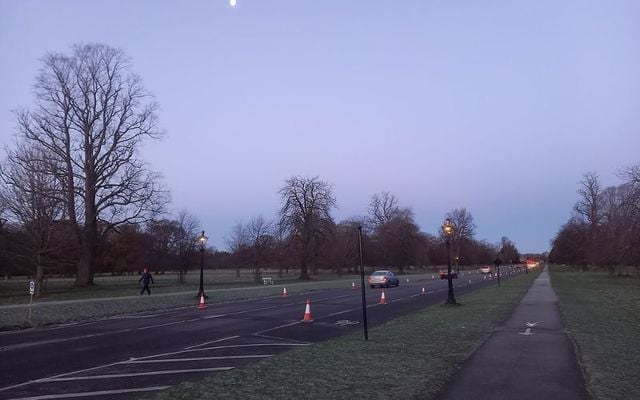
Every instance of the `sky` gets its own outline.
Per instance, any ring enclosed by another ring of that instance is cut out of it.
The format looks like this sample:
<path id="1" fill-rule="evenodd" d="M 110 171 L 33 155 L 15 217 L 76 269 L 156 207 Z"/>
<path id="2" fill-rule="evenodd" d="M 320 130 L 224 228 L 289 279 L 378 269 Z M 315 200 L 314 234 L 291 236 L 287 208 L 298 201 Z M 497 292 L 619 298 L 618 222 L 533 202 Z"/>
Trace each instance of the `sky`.
<path id="1" fill-rule="evenodd" d="M 0 0 L 0 146 L 11 146 L 16 131 L 13 110 L 33 106 L 35 77 L 47 52 L 69 52 L 72 44 L 96 42 L 123 49 L 132 60 L 132 67 L 160 105 L 159 125 L 166 134 L 163 140 L 145 143 L 140 156 L 161 174 L 171 193 L 173 211 L 186 210 L 198 218 L 212 245 L 224 250 L 233 225 L 259 215 L 274 219 L 281 203 L 277 192 L 291 175 L 316 176 L 333 185 L 338 207 L 333 213 L 337 221 L 366 214 L 371 195 L 387 190 L 413 211 L 420 229 L 435 235 L 448 211 L 465 206 L 477 224 L 476 238 L 498 243 L 503 235 L 514 241 L 521 252 L 548 252 L 552 238 L 570 215 L 583 173 L 596 171 L 604 186 L 621 184 L 616 174 L 622 167 L 640 164 L 640 1 L 577 1 L 349 0 L 238 0 L 235 8 L 226 0 L 106 0 Z"/>

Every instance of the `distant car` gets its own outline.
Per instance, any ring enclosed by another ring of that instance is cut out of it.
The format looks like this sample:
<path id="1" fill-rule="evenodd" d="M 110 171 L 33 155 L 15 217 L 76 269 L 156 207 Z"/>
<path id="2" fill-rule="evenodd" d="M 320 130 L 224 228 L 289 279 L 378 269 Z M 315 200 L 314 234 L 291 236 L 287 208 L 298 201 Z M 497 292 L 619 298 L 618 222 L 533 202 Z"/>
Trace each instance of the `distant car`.
<path id="1" fill-rule="evenodd" d="M 440 279 L 448 279 L 448 275 L 447 271 L 441 271 L 440 274 Z M 457 279 L 458 277 L 458 276 L 457 272 L 453 271 L 452 270 L 451 277 L 453 279 Z"/>
<path id="2" fill-rule="evenodd" d="M 483 274 L 487 274 L 490 273 L 490 267 L 488 266 L 481 266 L 480 268 L 480 272 Z"/>
<path id="3" fill-rule="evenodd" d="M 399 286 L 399 278 L 391 271 L 383 270 L 375 271 L 375 272 L 369 276 L 368 281 L 371 288 L 373 288 L 376 286 L 382 287 Z"/>

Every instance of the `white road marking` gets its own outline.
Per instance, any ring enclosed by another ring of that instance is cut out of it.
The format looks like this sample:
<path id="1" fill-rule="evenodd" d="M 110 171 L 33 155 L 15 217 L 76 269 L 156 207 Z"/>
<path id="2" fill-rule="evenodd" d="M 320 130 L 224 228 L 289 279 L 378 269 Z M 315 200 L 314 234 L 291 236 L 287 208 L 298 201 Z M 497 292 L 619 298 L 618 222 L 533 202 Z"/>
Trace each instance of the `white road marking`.
<path id="1" fill-rule="evenodd" d="M 151 314 L 149 315 L 127 315 L 112 317 L 106 318 L 110 320 L 130 319 L 149 318 L 151 318 L 159 316 L 159 314 Z"/>
<path id="2" fill-rule="evenodd" d="M 255 336 L 261 335 L 265 333 L 284 328 L 296 325 L 301 323 L 301 321 L 298 321 L 286 324 L 285 324 L 271 328 L 257 332 L 256 332 L 252 335 L 257 335 Z"/>
<path id="3" fill-rule="evenodd" d="M 264 307 L 242 311 L 234 312 L 223 314 L 219 314 L 208 316 L 203 317 L 203 319 L 207 319 L 218 318 L 228 316 L 232 316 L 254 312 L 271 309 L 278 308 L 278 307 L 291 306 L 289 305 L 274 305 L 272 306 Z"/>
<path id="4" fill-rule="evenodd" d="M 275 346 L 306 346 L 310 344 L 302 343 L 257 343 L 255 344 L 248 344 L 234 345 L 218 346 L 206 348 L 197 349 L 198 351 L 224 349 L 231 348 L 258 347 Z M 194 349 L 189 351 L 196 351 Z"/>
<path id="5" fill-rule="evenodd" d="M 76 340 L 92 338 L 99 337 L 116 334 L 128 332 L 133 329 L 123 329 L 121 330 L 92 334 L 56 339 L 44 340 L 32 342 L 22 343 L 11 345 L 5 346 L 3 350 L 10 350 L 21 349 L 39 345 L 48 344 L 60 343 L 65 342 Z"/>
<path id="6" fill-rule="evenodd" d="M 71 393 L 58 394 L 16 398 L 10 399 L 8 400 L 43 400 L 58 399 L 69 398 L 88 397 L 106 395 L 130 393 L 141 392 L 155 391 L 159 391 L 167 389 L 172 386 L 152 386 L 154 387 L 137 388 L 125 389 L 109 390 L 89 392 Z"/>
<path id="7" fill-rule="evenodd" d="M 286 341 L 289 343 L 299 343 L 309 345 L 313 344 L 312 343 L 299 340 L 297 340 L 289 338 L 284 338 L 276 336 L 263 335 L 257 334 L 252 334 L 252 336 L 260 337 L 263 338 L 271 340 Z"/>
<path id="8" fill-rule="evenodd" d="M 199 344 L 191 346 L 185 348 L 185 350 L 189 350 L 197 347 L 204 346 L 211 344 L 220 342 L 233 339 L 240 337 L 236 335 L 234 336 L 228 337 L 212 341 L 206 342 Z"/>
<path id="9" fill-rule="evenodd" d="M 136 328 L 136 330 L 143 330 L 161 327 L 169 326 L 184 323 L 189 321 L 176 321 L 174 322 L 166 323 L 153 325 L 142 327 Z"/>
<path id="10" fill-rule="evenodd" d="M 116 362 L 104 365 L 89 368 L 70 372 L 56 375 L 46 378 L 38 379 L 29 381 L 14 385 L 6 387 L 0 388 L 0 391 L 8 390 L 11 389 L 25 386 L 36 383 L 39 383 L 49 379 L 53 379 L 69 375 L 90 371 L 117 365 L 123 362 Z"/>
<path id="11" fill-rule="evenodd" d="M 207 357 L 187 358 L 163 359 L 155 360 L 136 360 L 136 359 L 125 362 L 122 364 L 136 364 L 147 363 L 188 362 L 195 361 L 214 360 L 237 359 L 264 358 L 275 356 L 272 354 L 265 354 L 263 355 L 248 355 L 226 356 L 215 356 Z"/>
<path id="12" fill-rule="evenodd" d="M 38 380 L 41 382 L 59 382 L 64 381 L 87 380 L 104 379 L 123 378 L 135 376 L 147 376 L 171 374 L 203 372 L 218 371 L 222 371 L 234 369 L 234 367 L 217 367 L 213 368 L 190 369 L 178 370 L 169 370 L 135 373 L 113 374 L 100 375 L 71 377 L 47 379 Z"/>
<path id="13" fill-rule="evenodd" d="M 525 332 L 518 332 L 519 334 L 527 336 L 535 334 L 531 332 L 531 328 L 526 328 Z"/>
<path id="14" fill-rule="evenodd" d="M 270 346 L 295 346 L 306 345 L 308 344 L 288 343 L 260 343 L 256 344 L 248 344 L 234 345 L 220 346 L 199 348 L 195 348 L 187 349 L 179 351 L 148 356 L 130 359 L 129 360 L 117 363 L 118 364 L 126 363 L 126 362 L 138 360 L 142 360 L 173 355 L 186 353 L 200 351 L 213 350 L 231 348 L 251 347 Z"/>

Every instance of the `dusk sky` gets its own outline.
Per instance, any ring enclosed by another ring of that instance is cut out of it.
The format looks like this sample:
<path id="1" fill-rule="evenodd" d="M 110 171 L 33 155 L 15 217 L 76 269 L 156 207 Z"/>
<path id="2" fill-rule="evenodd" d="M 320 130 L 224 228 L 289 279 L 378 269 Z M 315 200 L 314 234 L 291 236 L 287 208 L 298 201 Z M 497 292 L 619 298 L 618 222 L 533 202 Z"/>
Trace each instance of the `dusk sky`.
<path id="1" fill-rule="evenodd" d="M 422 231 L 435 234 L 449 210 L 464 207 L 474 216 L 478 238 L 494 242 L 507 235 L 523 253 L 549 251 L 551 239 L 570 215 L 583 172 L 597 171 L 604 186 L 621 184 L 615 173 L 623 167 L 640 163 L 640 1 L 482 1 L 428 0 L 384 1 L 240 0 L 234 9 L 227 0 L 160 1 L 0 0 L 0 145 L 11 146 L 15 132 L 14 108 L 34 106 L 32 89 L 44 55 L 49 51 L 70 53 L 71 44 L 97 42 L 123 49 L 132 60 L 132 70 L 139 74 L 160 105 L 159 124 L 167 137 L 141 148 L 141 157 L 163 176 L 163 182 L 171 191 L 173 211 L 185 209 L 198 218 L 212 245 L 222 249 L 234 223 L 260 215 L 273 219 L 281 203 L 277 191 L 291 175 L 318 176 L 333 185 L 339 208 L 333 214 L 337 221 L 365 214 L 371 195 L 387 190 L 412 209 Z"/>

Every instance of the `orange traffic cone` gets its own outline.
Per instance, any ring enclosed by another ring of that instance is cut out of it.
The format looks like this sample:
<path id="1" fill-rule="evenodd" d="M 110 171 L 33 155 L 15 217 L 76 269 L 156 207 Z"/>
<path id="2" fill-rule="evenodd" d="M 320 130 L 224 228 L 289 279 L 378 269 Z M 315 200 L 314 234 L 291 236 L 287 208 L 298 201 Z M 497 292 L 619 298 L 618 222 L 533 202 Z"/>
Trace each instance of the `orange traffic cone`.
<path id="1" fill-rule="evenodd" d="M 199 305 L 198 306 L 199 309 L 203 309 L 206 308 L 205 302 L 204 299 L 204 294 L 201 294 L 200 301 Z"/>
<path id="2" fill-rule="evenodd" d="M 386 301 L 384 289 L 381 294 L 381 296 L 379 304 L 387 304 Z"/>
<path id="3" fill-rule="evenodd" d="M 426 289 L 423 287 L 421 291 L 421 294 L 424 294 L 422 295 L 426 294 Z"/>
<path id="4" fill-rule="evenodd" d="M 288 293 L 287 292 L 286 287 L 284 287 L 283 290 L 281 297 L 288 297 Z"/>
<path id="5" fill-rule="evenodd" d="M 311 314 L 310 306 L 310 302 L 309 299 L 307 299 L 305 311 L 304 316 L 302 321 L 305 322 L 312 322 L 313 320 Z"/>
<path id="6" fill-rule="evenodd" d="M 356 282 L 352 282 L 351 289 L 353 290 L 357 289 L 357 287 L 355 283 Z"/>

